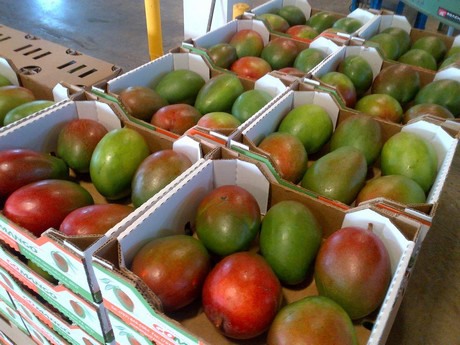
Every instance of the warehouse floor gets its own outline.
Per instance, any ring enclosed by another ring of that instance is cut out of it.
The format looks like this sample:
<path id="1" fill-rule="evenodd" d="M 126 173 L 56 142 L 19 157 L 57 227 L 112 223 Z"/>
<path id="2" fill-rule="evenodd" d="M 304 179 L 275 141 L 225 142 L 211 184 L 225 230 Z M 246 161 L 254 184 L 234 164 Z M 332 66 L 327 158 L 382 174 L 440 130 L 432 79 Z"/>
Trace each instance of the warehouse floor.
<path id="1" fill-rule="evenodd" d="M 460 317 L 460 234 L 458 226 L 460 207 L 460 155 L 457 149 L 442 195 L 432 227 L 426 238 L 411 277 L 387 344 L 402 345 L 460 345 L 460 329 L 458 321 Z M 127 71 L 148 62 L 150 60 L 143 0 L 126 1 L 122 0 L 100 1 L 87 0 L 75 1 L 51 0 L 26 0 L 16 1 L 0 0 L 1 11 L 0 24 L 14 28 L 77 50 L 89 55 L 115 64 Z M 163 35 L 163 51 L 166 52 L 179 45 L 184 40 L 183 27 L 183 1 L 161 1 L 161 11 Z M 347 13 L 350 2 L 330 0 L 309 0 L 312 7 L 336 12 Z M 437 23 L 429 21 L 426 30 L 434 30 L 438 28 Z M 416 13 L 407 7 L 404 14 L 409 18 L 413 18 Z M 385 8 L 394 9 L 395 1 L 384 1 Z M 252 7 L 265 2 L 261 0 L 245 1 Z"/>

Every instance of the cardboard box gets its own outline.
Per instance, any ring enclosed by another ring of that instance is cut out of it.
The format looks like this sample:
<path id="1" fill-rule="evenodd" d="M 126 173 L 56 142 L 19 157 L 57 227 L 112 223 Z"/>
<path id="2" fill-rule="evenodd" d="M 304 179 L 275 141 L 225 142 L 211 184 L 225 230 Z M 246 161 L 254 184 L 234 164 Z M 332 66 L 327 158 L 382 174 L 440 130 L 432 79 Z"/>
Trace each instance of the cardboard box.
<path id="1" fill-rule="evenodd" d="M 13 326 L 17 327 L 18 329 L 27 335 L 29 335 L 29 332 L 21 316 L 16 309 L 12 307 L 8 304 L 2 300 L 0 300 L 0 316 L 2 316 L 9 323 Z"/>
<path id="2" fill-rule="evenodd" d="M 31 324 L 36 328 L 42 329 L 47 332 L 49 336 L 58 337 L 56 333 L 71 343 L 76 345 L 83 344 L 88 344 L 99 345 L 101 343 L 87 333 L 78 325 L 73 323 L 57 309 L 47 302 L 46 300 L 29 288 L 21 283 L 4 268 L 0 268 L 0 287 L 7 289 L 11 295 L 18 312 L 22 316 L 26 323 Z M 39 334 L 46 334 L 44 331 Z M 63 343 L 56 342 L 58 345 Z M 108 344 L 110 342 L 103 342 Z"/>
<path id="3" fill-rule="evenodd" d="M 378 19 L 378 11 L 371 10 L 367 10 L 363 8 L 358 8 L 347 14 L 330 11 L 325 11 L 334 15 L 338 19 L 348 17 L 358 19 L 363 23 L 362 27 L 354 32 L 347 34 L 340 34 L 327 32 L 319 33 L 319 36 L 326 37 L 341 45 L 347 44 L 351 37 L 355 36 L 359 31 L 366 28 Z M 325 10 L 318 8 L 314 8 L 305 0 L 270 0 L 250 10 L 250 12 L 256 15 L 273 12 L 285 6 L 292 5 L 299 7 L 304 13 L 307 20 L 314 15 Z"/>
<path id="4" fill-rule="evenodd" d="M 123 110 L 118 94 L 124 89 L 131 86 L 141 86 L 152 87 L 156 85 L 163 76 L 172 71 L 182 69 L 187 69 L 196 72 L 202 76 L 205 81 L 209 81 L 213 77 L 222 73 L 212 70 L 202 56 L 194 53 L 186 52 L 169 53 L 107 82 L 104 90 L 93 88 L 92 92 L 98 96 L 101 101 L 105 100 L 109 102 L 114 102 Z M 195 125 L 186 135 L 194 136 L 193 132 L 208 133 L 210 140 L 218 144 L 224 144 L 229 141 L 228 137 L 233 135 L 244 128 L 265 109 L 275 102 L 278 97 L 287 91 L 288 87 L 272 76 L 268 75 L 254 82 L 241 79 L 243 86 L 245 90 L 258 89 L 266 91 L 274 98 L 270 102 L 236 129 L 208 130 Z M 139 129 L 146 129 L 154 131 L 171 139 L 178 139 L 180 136 L 169 131 L 159 128 L 139 119 L 134 118 L 125 110 L 124 115 L 129 123 Z"/>
<path id="5" fill-rule="evenodd" d="M 389 248 L 392 264 L 393 280 L 377 317 L 371 332 L 362 325 L 357 324 L 356 329 L 362 344 L 375 344 L 383 340 L 391 327 L 392 316 L 396 314 L 410 271 L 410 259 L 421 224 L 401 215 L 386 216 L 370 208 L 347 211 L 276 184 L 271 183 L 259 165 L 236 159 L 207 160 L 208 161 L 164 196 L 163 200 L 150 209 L 119 236 L 95 252 L 93 264 L 102 288 L 104 303 L 109 311 L 109 318 L 116 317 L 157 344 L 170 344 L 174 341 L 184 344 L 237 344 L 244 343 L 222 337 L 206 318 L 198 302 L 177 312 L 171 317 L 163 313 L 155 295 L 142 281 L 129 271 L 130 264 L 136 251 L 149 239 L 162 236 L 181 233 L 194 222 L 197 206 L 204 196 L 216 187 L 227 184 L 236 184 L 246 189 L 254 195 L 259 204 L 262 215 L 273 205 L 282 200 L 297 200 L 310 208 L 322 226 L 324 232 L 322 236 L 327 237 L 341 226 L 373 223 L 377 233 Z M 313 282 L 302 290 L 283 288 L 283 293 L 288 302 L 317 293 Z M 251 344 L 264 344 L 265 340 L 263 336 L 251 340 Z"/>
<path id="6" fill-rule="evenodd" d="M 31 34 L 25 33 L 0 24 L 0 50 L 2 55 L 12 61 L 19 71 L 21 84 L 25 87 L 32 90 L 37 98 L 52 99 L 52 90 L 57 83 L 64 82 L 75 85 L 90 86 L 104 80 L 108 80 L 122 73 L 121 68 L 112 64 L 83 54 L 77 51 L 39 38 Z"/>
<path id="7" fill-rule="evenodd" d="M 117 345 L 130 344 L 150 345 L 153 343 L 148 338 L 133 328 L 114 314 L 110 313 L 110 321 L 113 326 L 114 334 L 114 340 Z M 161 344 L 161 342 L 158 343 Z"/>
<path id="8" fill-rule="evenodd" d="M 0 331 L 0 342 L 1 340 L 2 344 L 7 345 L 15 345 L 13 341 L 2 331 Z"/>
<path id="9" fill-rule="evenodd" d="M 270 165 L 270 169 L 278 182 L 288 187 L 327 201 L 345 210 L 355 206 L 344 204 L 336 200 L 332 200 L 285 180 L 280 177 L 274 164 L 267 153 L 258 148 L 259 143 L 269 134 L 276 131 L 283 118 L 295 107 L 304 104 L 316 104 L 322 106 L 330 115 L 334 128 L 345 119 L 356 114 L 340 107 L 330 93 L 318 91 L 296 91 L 292 90 L 282 97 L 279 102 L 256 121 L 243 131 L 239 141 L 233 141 L 230 147 L 243 155 L 251 157 Z M 420 205 L 405 205 L 418 215 L 422 219 L 430 223 L 443 186 L 457 146 L 458 140 L 455 135 L 447 132 L 438 125 L 424 121 L 418 121 L 403 127 L 384 121 L 380 121 L 384 142 L 400 131 L 410 131 L 421 135 L 433 144 L 438 154 L 438 175 L 427 197 L 426 204 Z M 315 160 L 330 151 L 327 143 L 318 153 L 309 157 L 310 161 Z M 369 169 L 371 174 L 368 179 L 381 175 L 378 161 Z"/>
<path id="10" fill-rule="evenodd" d="M 234 73 L 226 69 L 216 66 L 208 54 L 208 49 L 213 46 L 219 43 L 228 43 L 233 36 L 239 31 L 247 29 L 251 29 L 259 33 L 263 40 L 265 47 L 271 40 L 281 37 L 268 31 L 263 21 L 251 18 L 243 18 L 234 20 L 221 27 L 202 36 L 182 43 L 182 47 L 196 53 L 204 56 L 206 60 L 215 71 L 226 72 Z M 323 51 L 325 55 L 325 59 L 331 54 L 338 50 L 339 46 L 335 42 L 324 37 L 319 37 L 316 39 L 308 42 L 297 40 L 284 36 L 284 38 L 291 40 L 297 45 L 299 52 L 310 47 L 319 49 Z M 304 73 L 305 77 L 310 73 Z M 249 78 L 246 82 L 252 82 Z"/>
<path id="11" fill-rule="evenodd" d="M 337 71 L 339 65 L 347 56 L 360 56 L 368 62 L 372 70 L 373 81 L 383 69 L 393 65 L 400 65 L 401 63 L 394 61 L 388 61 L 383 59 L 377 49 L 360 45 L 352 45 L 344 47 L 322 64 L 316 68 L 312 72 L 310 79 L 323 87 L 334 90 L 336 97 L 340 102 L 342 107 L 346 107 L 345 102 L 340 94 L 330 85 L 323 83 L 320 79 L 322 76 L 329 72 Z M 420 85 L 423 86 L 434 80 L 435 72 L 415 66 L 408 65 L 409 68 L 417 72 L 420 78 Z M 311 83 L 309 79 L 304 79 L 304 83 Z M 351 108 L 347 108 L 356 112 L 360 112 L 358 110 Z M 372 89 L 370 89 L 364 94 L 366 95 L 370 93 Z"/>
<path id="12" fill-rule="evenodd" d="M 48 281 L 35 271 L 26 265 L 21 259 L 19 254 L 0 245 L 0 265 L 4 269 L 13 277 L 29 288 L 55 308 L 77 326 L 100 342 L 110 341 L 112 337 L 112 333 L 106 310 L 103 305 L 88 301 L 70 290 L 61 284 Z M 11 293 L 14 297 L 15 288 Z M 5 278 L 1 275 L 1 279 Z"/>
<path id="13" fill-rule="evenodd" d="M 413 28 L 406 17 L 402 15 L 390 14 L 382 14 L 373 22 L 359 30 L 357 37 L 363 39 L 360 44 L 365 44 L 365 40 L 368 40 L 375 35 L 390 27 L 397 27 L 402 29 L 409 33 L 410 37 L 411 45 L 420 38 L 430 36 L 437 37 L 443 41 L 448 49 L 454 46 L 460 46 L 460 35 L 456 36 L 450 36 L 437 32 Z M 356 39 L 355 43 L 359 41 Z M 420 68 L 425 70 L 424 68 Z"/>
<path id="14" fill-rule="evenodd" d="M 100 302 L 101 298 L 98 285 L 89 262 L 93 251 L 110 237 L 119 232 L 145 209 L 141 206 L 103 236 L 96 235 L 78 236 L 67 236 L 56 229 L 49 229 L 38 238 L 27 230 L 11 222 L 0 213 L 0 237 L 10 246 L 34 262 L 74 292 L 91 302 Z M 8 130 L 0 134 L 0 149 L 17 148 L 15 147 L 29 148 L 44 152 L 55 152 L 57 145 L 57 139 L 60 129 L 70 120 L 83 117 L 95 119 L 102 123 L 109 130 L 119 128 L 123 125 L 130 126 L 121 122 L 114 108 L 103 102 L 89 100 L 85 101 L 70 101 L 59 105 L 54 110 L 34 118 L 20 126 Z M 152 153 L 164 149 L 173 149 L 187 155 L 193 163 L 199 164 L 204 155 L 214 148 L 209 145 L 202 144 L 188 137 L 176 140 L 159 136 L 154 132 L 143 129 L 140 133 L 144 136 Z M 108 202 L 96 189 L 90 181 L 82 180 L 78 182 L 89 191 L 93 197 L 95 203 L 104 203 Z M 173 181 L 168 188 L 174 185 Z M 194 169 L 193 165 L 190 170 Z"/>
<path id="15" fill-rule="evenodd" d="M 360 111 L 346 106 L 343 98 L 334 87 L 321 81 L 321 77 L 330 72 L 336 71 L 340 63 L 348 56 L 360 56 L 366 60 L 371 67 L 373 74 L 373 81 L 383 69 L 396 65 L 402 65 L 398 62 L 384 60 L 380 55 L 375 48 L 362 46 L 348 46 L 344 47 L 319 66 L 313 70 L 310 78 L 304 78 L 303 81 L 306 84 L 311 84 L 305 89 L 310 89 L 319 86 L 321 90 L 331 90 L 342 107 L 344 107 L 351 111 L 358 113 L 363 113 Z M 436 72 L 414 66 L 406 65 L 412 70 L 418 73 L 420 80 L 420 89 L 433 81 L 443 79 L 450 79 L 460 81 L 460 68 L 456 68 L 455 66 L 447 67 L 440 71 Z M 404 112 L 413 105 L 413 102 L 410 102 L 402 106 Z M 459 122 L 455 119 L 449 119 L 448 122 Z M 363 96 L 371 93 L 371 87 Z M 301 90 L 305 87 L 299 83 L 299 89 Z M 394 124 L 397 126 L 403 126 L 403 124 Z M 443 122 L 447 121 L 443 119 L 438 119 Z"/>

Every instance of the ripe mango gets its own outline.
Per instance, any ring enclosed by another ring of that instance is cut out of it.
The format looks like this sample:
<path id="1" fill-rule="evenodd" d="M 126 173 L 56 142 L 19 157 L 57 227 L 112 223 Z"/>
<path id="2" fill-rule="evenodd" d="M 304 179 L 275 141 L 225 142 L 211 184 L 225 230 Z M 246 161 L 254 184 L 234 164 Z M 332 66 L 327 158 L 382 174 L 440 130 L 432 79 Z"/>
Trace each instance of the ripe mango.
<path id="1" fill-rule="evenodd" d="M 367 172 L 367 165 L 365 155 L 359 150 L 350 146 L 343 146 L 325 155 L 316 161 L 307 170 L 301 182 L 302 187 L 308 189 L 328 198 L 339 201 L 346 204 L 351 204 L 364 184 Z"/>
<path id="2" fill-rule="evenodd" d="M 365 156 L 368 167 L 376 160 L 380 153 L 383 143 L 382 133 L 380 125 L 374 118 L 364 115 L 356 115 L 350 117 L 339 124 L 332 136 L 330 144 L 331 151 L 335 150 L 340 147 L 347 146 L 352 146 L 362 151 Z"/>

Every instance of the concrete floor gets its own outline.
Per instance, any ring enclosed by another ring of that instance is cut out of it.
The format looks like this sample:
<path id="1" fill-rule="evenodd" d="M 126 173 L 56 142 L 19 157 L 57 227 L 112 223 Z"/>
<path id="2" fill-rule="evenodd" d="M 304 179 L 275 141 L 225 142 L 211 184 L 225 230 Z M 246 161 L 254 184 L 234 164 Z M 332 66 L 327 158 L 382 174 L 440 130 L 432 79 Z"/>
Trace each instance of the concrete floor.
<path id="1" fill-rule="evenodd" d="M 460 345 L 460 329 L 458 321 L 460 316 L 460 251 L 458 247 L 460 240 L 460 233 L 457 224 L 460 207 L 459 201 L 460 155 L 458 149 L 444 189 L 433 225 L 424 243 L 387 343 L 394 345 Z M 149 59 L 144 7 L 144 0 L 117 0 L 105 1 L 83 0 L 22 0 L 18 1 L 0 0 L 0 24 L 24 31 L 122 67 L 126 71 L 146 63 Z M 183 39 L 183 19 L 182 0 L 161 1 L 162 27 L 163 31 L 163 48 L 165 52 L 179 45 Z M 331 0 L 310 0 L 311 7 L 338 12 L 347 13 L 350 2 Z M 265 2 L 261 0 L 245 1 L 252 7 Z M 407 8 L 404 14 L 409 18 L 413 18 L 414 12 Z M 396 1 L 384 1 L 387 7 L 392 9 Z M 437 28 L 436 23 L 429 23 L 427 29 Z"/>

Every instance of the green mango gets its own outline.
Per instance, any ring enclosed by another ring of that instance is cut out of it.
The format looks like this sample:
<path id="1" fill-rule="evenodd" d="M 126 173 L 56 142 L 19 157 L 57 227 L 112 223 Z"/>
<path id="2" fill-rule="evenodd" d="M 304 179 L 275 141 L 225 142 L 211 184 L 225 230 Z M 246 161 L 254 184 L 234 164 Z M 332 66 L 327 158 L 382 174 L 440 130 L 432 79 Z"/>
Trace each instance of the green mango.
<path id="1" fill-rule="evenodd" d="M 197 73 L 191 70 L 181 69 L 177 69 L 169 72 L 162 77 L 154 89 L 160 96 L 170 104 L 184 103 L 186 104 L 193 105 L 199 91 L 205 84 L 204 78 Z"/>
<path id="2" fill-rule="evenodd" d="M 356 89 L 357 95 L 361 96 L 371 87 L 373 80 L 373 72 L 371 67 L 368 61 L 363 57 L 359 55 L 349 55 L 344 58 L 339 64 L 337 71 L 346 75 L 351 79 Z"/>
<path id="3" fill-rule="evenodd" d="M 332 136 L 330 144 L 331 151 L 333 151 L 340 147 L 351 146 L 361 150 L 365 156 L 368 166 L 372 164 L 377 158 L 380 153 L 383 143 L 382 131 L 379 122 L 370 116 L 364 115 L 355 115 L 348 118 L 339 124 Z"/>
<path id="4" fill-rule="evenodd" d="M 460 117 L 460 82 L 452 79 L 440 79 L 432 82 L 424 86 L 417 94 L 414 101 L 414 104 L 429 103 L 437 104 L 445 107 L 456 117 Z"/>
<path id="5" fill-rule="evenodd" d="M 150 153 L 148 145 L 143 136 L 134 130 L 126 127 L 124 128 L 111 130 L 101 139 L 94 150 L 90 163 L 90 174 L 91 180 L 98 192 L 106 198 L 110 200 L 120 199 L 131 194 L 131 183 L 137 169 L 142 162 Z"/>
<path id="6" fill-rule="evenodd" d="M 236 75 L 224 73 L 225 74 L 220 74 L 210 79 L 199 91 L 194 105 L 201 114 L 204 115 L 211 112 L 230 112 L 234 102 L 245 90 L 240 80 Z"/>
<path id="7" fill-rule="evenodd" d="M 322 230 L 317 220 L 313 214 L 306 206 L 299 202 L 291 200 L 286 200 L 276 204 L 269 209 L 262 221 L 260 237 L 260 248 L 262 254 L 282 283 L 289 284 L 289 285 L 301 283 L 306 277 L 313 261 L 320 246 L 322 237 Z"/>
<path id="8" fill-rule="evenodd" d="M 384 145 L 381 154 L 381 165 L 382 175 L 402 175 L 411 178 L 422 187 L 425 193 L 429 191 L 437 175 L 437 154 L 432 144 L 415 133 L 407 132 L 400 132 L 392 136 Z"/>
<path id="9" fill-rule="evenodd" d="M 232 106 L 231 113 L 242 122 L 247 120 L 272 100 L 273 97 L 266 91 L 257 89 L 249 90 L 242 93 L 235 101 Z"/>
<path id="10" fill-rule="evenodd" d="M 4 121 L 5 126 L 9 124 L 19 120 L 27 116 L 44 109 L 49 107 L 55 103 L 53 101 L 43 100 L 36 100 L 29 102 L 25 103 L 18 106 L 9 111 L 5 116 Z"/>
<path id="11" fill-rule="evenodd" d="M 306 188 L 330 199 L 339 201 L 346 204 L 351 204 L 360 190 L 363 186 L 365 182 L 367 171 L 367 165 L 365 155 L 359 150 L 350 146 L 343 146 L 325 155 L 313 163 L 313 165 L 306 172 L 301 182 L 302 187 Z"/>

